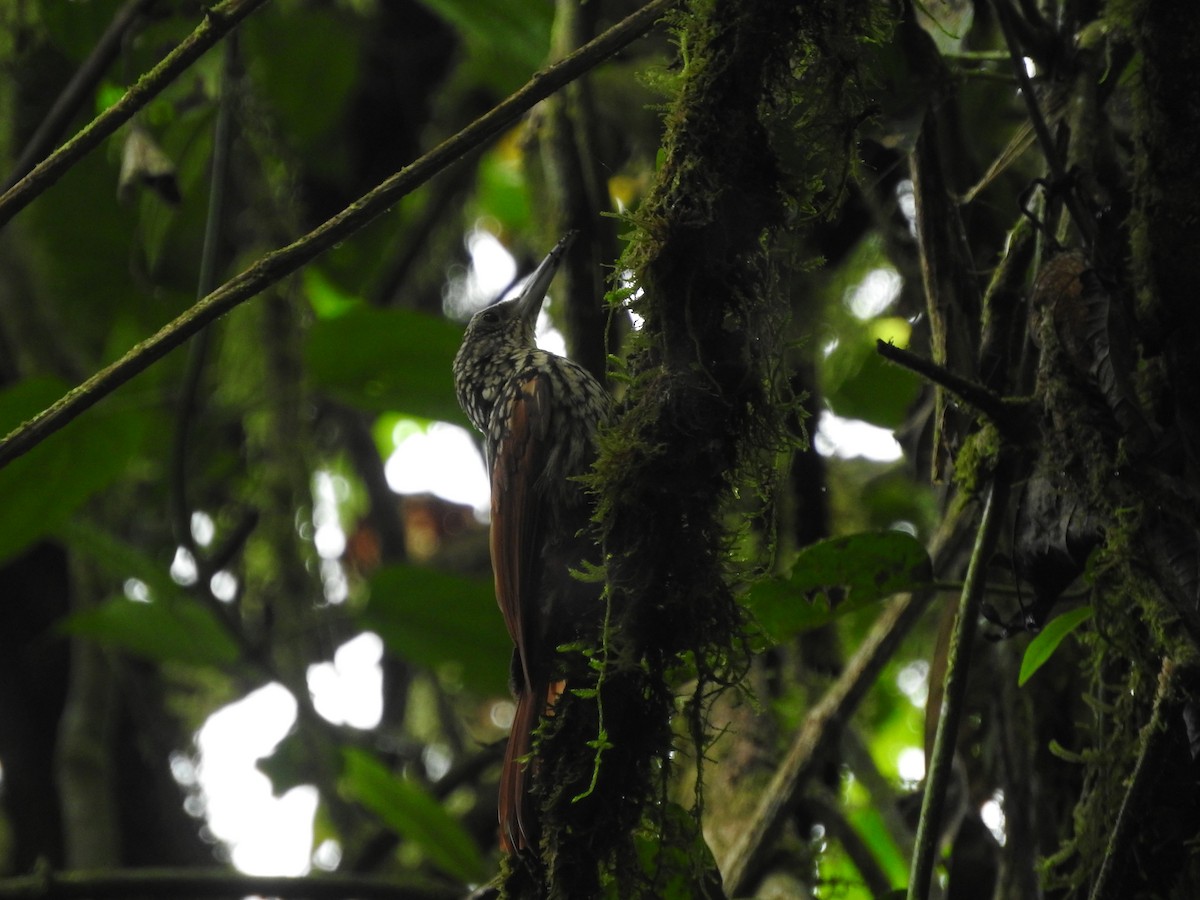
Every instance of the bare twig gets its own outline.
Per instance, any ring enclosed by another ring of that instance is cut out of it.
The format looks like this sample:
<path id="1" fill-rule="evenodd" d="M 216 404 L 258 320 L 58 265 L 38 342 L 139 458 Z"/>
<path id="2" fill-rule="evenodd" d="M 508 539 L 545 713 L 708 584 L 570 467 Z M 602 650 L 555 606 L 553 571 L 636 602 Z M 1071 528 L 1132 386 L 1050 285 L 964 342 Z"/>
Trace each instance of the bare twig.
<path id="1" fill-rule="evenodd" d="M 108 27 L 96 43 L 91 52 L 61 92 L 26 144 L 19 158 L 0 188 L 0 194 L 5 192 L 29 173 L 48 153 L 102 76 L 119 51 L 127 33 L 133 24 L 156 0 L 128 0 L 114 16 Z"/>
<path id="2" fill-rule="evenodd" d="M 654 0 L 557 64 L 535 73 L 526 85 L 478 119 L 404 169 L 397 172 L 335 216 L 292 243 L 267 254 L 113 363 L 77 386 L 52 405 L 11 432 L 0 443 L 0 468 L 17 458 L 228 311 L 293 272 L 389 209 L 393 204 L 476 147 L 500 133 L 526 111 L 643 34 L 678 0 Z"/>
<path id="3" fill-rule="evenodd" d="M 928 895 L 932 871 L 938 845 L 943 807 L 951 776 L 951 767 L 964 701 L 972 645 L 986 584 L 986 570 L 995 548 L 1009 491 L 1009 466 L 1001 465 L 989 489 L 961 597 L 953 634 L 950 641 L 944 689 L 932 755 L 929 763 L 908 888 L 908 900 L 924 900 Z"/>
<path id="4" fill-rule="evenodd" d="M 118 129 L 234 27 L 263 4 L 266 0 L 228 0 L 206 11 L 205 18 L 195 30 L 157 65 L 130 87 L 119 101 L 98 116 L 70 140 L 44 160 L 0 197 L 0 227 L 4 226 L 12 217 L 53 184 L 80 159 Z"/>

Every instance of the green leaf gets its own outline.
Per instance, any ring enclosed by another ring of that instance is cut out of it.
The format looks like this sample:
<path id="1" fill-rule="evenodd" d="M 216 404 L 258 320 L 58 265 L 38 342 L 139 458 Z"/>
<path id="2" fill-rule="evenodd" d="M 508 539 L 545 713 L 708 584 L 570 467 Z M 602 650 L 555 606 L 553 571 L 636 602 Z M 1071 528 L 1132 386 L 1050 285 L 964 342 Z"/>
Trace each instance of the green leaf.
<path id="1" fill-rule="evenodd" d="M 1024 653 L 1018 677 L 1018 685 L 1023 686 L 1049 659 L 1064 639 L 1081 625 L 1092 617 L 1094 611 L 1091 606 L 1081 606 L 1056 617 L 1051 621 L 1031 640 Z"/>
<path id="2" fill-rule="evenodd" d="M 58 532 L 73 549 L 88 556 L 104 571 L 117 578 L 135 577 L 144 582 L 150 590 L 152 601 L 147 603 L 116 596 L 96 607 L 72 614 L 59 625 L 63 632 L 88 638 L 157 662 L 179 662 L 220 667 L 234 663 L 240 657 L 237 644 L 216 616 L 171 579 L 167 564 L 153 559 L 137 548 L 82 520 L 75 520 L 63 526 Z"/>
<path id="3" fill-rule="evenodd" d="M 122 475 L 141 442 L 144 418 L 135 411 L 124 409 L 110 401 L 84 414 L 0 471 L 0 561 L 10 558 L 36 540 L 56 529 L 86 500 Z M 22 381 L 0 393 L 0 434 L 5 434 L 60 398 L 69 387 L 56 379 L 41 378 Z"/>
<path id="4" fill-rule="evenodd" d="M 488 875 L 480 850 L 460 823 L 447 813 L 440 803 L 416 783 L 395 776 L 376 758 L 367 751 L 348 747 L 343 749 L 343 770 L 339 785 L 344 794 L 375 814 L 397 834 L 419 846 L 434 865 L 465 883 L 479 882 Z"/>
<path id="5" fill-rule="evenodd" d="M 52 3 L 40 5 L 34 15 L 44 30 L 45 39 L 69 59 L 80 63 L 95 46 L 96 36 L 102 33 L 109 24 L 113 13 L 112 4 L 90 3 L 80 5 Z M 16 27 L 20 19 L 14 19 L 11 23 L 14 35 L 19 33 Z"/>
<path id="6" fill-rule="evenodd" d="M 860 836 L 863 842 L 886 873 L 892 884 L 903 884 L 909 873 L 908 858 L 900 852 L 882 815 L 875 806 L 864 806 L 850 811 L 849 822 Z"/>
<path id="7" fill-rule="evenodd" d="M 460 32 L 465 42 L 462 64 L 474 78 L 506 94 L 519 86 L 529 74 L 543 65 L 550 47 L 550 35 L 553 10 L 552 5 L 536 3 L 514 3 L 509 0 L 423 0 L 424 4 Z"/>
<path id="8" fill-rule="evenodd" d="M 140 337 L 183 308 L 175 306 L 177 296 L 171 286 L 156 280 L 155 302 L 148 302 L 146 272 L 133 254 L 141 241 L 134 233 L 139 216 L 136 206 L 114 202 L 119 166 L 115 155 L 110 159 L 103 153 L 91 153 L 65 173 L 56 190 L 46 192 L 22 215 L 31 236 L 38 236 L 23 260 L 29 267 L 39 296 L 60 298 L 68 340 L 84 342 L 83 347 L 108 337 L 114 325 L 135 323 Z M 63 264 L 59 248 L 70 248 L 70 265 Z M 86 415 L 93 416 L 118 398 L 114 397 Z"/>
<path id="9" fill-rule="evenodd" d="M 272 104 L 272 110 L 281 122 L 281 132 L 309 146 L 316 144 L 318 139 L 333 134 L 346 115 L 350 91 L 358 80 L 364 42 L 352 17 L 317 7 L 307 7 L 302 10 L 275 5 L 248 20 L 242 30 L 245 41 L 248 70 Z M 324 153 L 312 157 L 308 163 L 329 173 L 329 158 L 342 143 L 323 141 L 319 145 Z"/>
<path id="10" fill-rule="evenodd" d="M 425 568 L 406 566 L 392 566 L 380 570 L 371 578 L 369 603 L 361 616 L 361 624 L 379 634 L 389 649 L 404 659 L 441 671 L 457 673 L 466 688 L 482 694 L 505 694 L 512 647 L 496 604 L 492 582 L 451 575 Z"/>
<path id="11" fill-rule="evenodd" d="M 522 171 L 520 159 L 502 146 L 482 156 L 478 169 L 475 200 L 482 214 L 496 219 L 506 231 L 518 232 L 529 229 L 532 215 L 529 191 Z"/>
<path id="12" fill-rule="evenodd" d="M 238 657 L 237 646 L 210 611 L 194 600 L 178 601 L 156 598 L 149 602 L 139 602 L 115 596 L 96 607 L 72 614 L 59 625 L 62 631 L 99 642 L 157 662 L 175 662 L 222 667 L 232 664 Z"/>
<path id="13" fill-rule="evenodd" d="M 363 307 L 352 309 L 336 318 L 316 321 L 306 337 L 305 358 L 314 384 L 354 406 L 375 411 L 402 411 L 422 417 L 468 425 L 454 394 L 451 366 L 462 337 L 462 329 L 442 319 L 407 310 Z"/>
<path id="14" fill-rule="evenodd" d="M 190 600 L 187 592 L 170 577 L 168 561 L 155 559 L 136 546 L 125 542 L 80 516 L 62 525 L 56 532 L 74 550 L 86 555 L 103 571 L 115 578 L 123 579 L 134 577 L 145 583 L 153 596 L 173 601 L 184 602 Z"/>
<path id="15" fill-rule="evenodd" d="M 920 389 L 920 381 L 917 376 L 886 361 L 876 351 L 876 338 L 891 340 L 906 336 L 909 326 L 905 320 L 885 317 L 871 322 L 846 327 L 840 335 L 838 345 L 824 362 L 824 372 L 827 379 L 826 398 L 834 412 L 842 417 L 867 421 L 880 427 L 897 428 L 904 422 L 908 409 Z M 901 345 L 907 341 L 897 340 Z"/>
<path id="16" fill-rule="evenodd" d="M 816 543 L 801 551 L 788 578 L 759 582 L 744 599 L 769 640 L 778 643 L 899 592 L 912 590 L 929 582 L 932 575 L 932 563 L 921 542 L 899 530 L 845 536 Z"/>
<path id="17" fill-rule="evenodd" d="M 361 306 L 363 302 L 360 298 L 344 292 L 328 275 L 316 266 L 309 266 L 302 271 L 305 292 L 314 312 L 319 319 L 335 319 Z"/>

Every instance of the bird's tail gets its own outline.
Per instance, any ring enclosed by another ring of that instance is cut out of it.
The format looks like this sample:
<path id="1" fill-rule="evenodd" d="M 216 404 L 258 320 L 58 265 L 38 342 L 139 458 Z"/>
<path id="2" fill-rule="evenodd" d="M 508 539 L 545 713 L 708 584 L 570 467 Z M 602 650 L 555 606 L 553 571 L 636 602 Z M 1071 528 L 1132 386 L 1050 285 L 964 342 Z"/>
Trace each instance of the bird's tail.
<path id="1" fill-rule="evenodd" d="M 542 714 L 552 715 L 554 705 L 565 690 L 566 681 L 557 681 L 521 691 L 516 696 L 516 709 L 501 769 L 498 800 L 498 814 L 501 850 L 509 855 L 537 846 L 537 822 L 530 792 L 532 776 L 536 774 L 537 762 L 532 756 L 533 738 Z"/>

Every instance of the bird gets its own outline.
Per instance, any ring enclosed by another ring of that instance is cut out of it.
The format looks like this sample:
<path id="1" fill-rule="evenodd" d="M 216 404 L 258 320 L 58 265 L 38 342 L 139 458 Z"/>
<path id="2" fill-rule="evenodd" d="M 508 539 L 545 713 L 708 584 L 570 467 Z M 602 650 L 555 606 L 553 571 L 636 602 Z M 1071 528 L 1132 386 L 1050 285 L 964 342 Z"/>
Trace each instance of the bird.
<path id="1" fill-rule="evenodd" d="M 537 347 L 534 328 L 549 286 L 576 234 L 571 231 L 549 252 L 514 298 L 495 302 L 471 317 L 452 367 L 457 397 L 472 425 L 482 434 L 491 488 L 490 549 L 497 602 L 514 647 L 510 677 L 516 708 L 501 771 L 498 801 L 500 847 L 509 856 L 537 848 L 539 830 L 530 790 L 538 768 L 533 752 L 534 735 L 543 715 L 549 714 L 566 687 L 557 647 L 579 639 L 584 623 L 597 621 L 602 605 L 600 585 L 575 578 L 571 572 L 599 559 L 596 543 L 588 531 L 594 505 L 578 477 L 588 472 L 596 456 L 596 436 L 611 411 L 611 397 L 595 377 L 574 361 Z"/>

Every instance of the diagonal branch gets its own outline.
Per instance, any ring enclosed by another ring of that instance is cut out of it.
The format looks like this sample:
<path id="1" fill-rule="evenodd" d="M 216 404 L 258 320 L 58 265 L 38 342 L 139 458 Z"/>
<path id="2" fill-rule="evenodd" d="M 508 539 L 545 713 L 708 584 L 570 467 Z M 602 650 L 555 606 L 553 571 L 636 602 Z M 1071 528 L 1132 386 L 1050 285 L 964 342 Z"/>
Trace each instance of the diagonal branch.
<path id="1" fill-rule="evenodd" d="M 1029 402 L 1021 398 L 1011 399 L 999 397 L 982 385 L 958 375 L 932 361 L 882 340 L 876 340 L 876 352 L 889 361 L 915 372 L 932 383 L 949 391 L 992 421 L 1003 434 L 1014 443 L 1021 444 L 1029 438 L 1033 429 L 1029 416 Z"/>
<path id="2" fill-rule="evenodd" d="M 154 897 L 236 898 L 249 895 L 336 900 L 347 897 L 381 900 L 452 900 L 463 895 L 461 889 L 412 876 L 384 879 L 339 875 L 326 875 L 301 877 L 251 876 L 219 869 L 149 869 L 57 872 L 41 872 L 33 875 L 0 880 L 0 900 L 18 900 L 85 898 L 100 900 L 133 896 Z"/>
<path id="3" fill-rule="evenodd" d="M 89 55 L 59 95 L 27 143 L 6 179 L 0 185 L 1 195 L 29 173 L 49 152 L 118 53 L 133 25 L 156 0 L 128 0 L 117 12 L 109 26 L 97 42 Z"/>
<path id="4" fill-rule="evenodd" d="M 157 65 L 130 87 L 119 101 L 99 115 L 60 148 L 40 163 L 0 197 L 0 228 L 39 195 L 51 186 L 79 160 L 112 134 L 233 28 L 263 4 L 266 0 L 228 0 L 206 11 L 202 23 Z"/>
<path id="5" fill-rule="evenodd" d="M 398 171 L 336 215 L 292 243 L 267 254 L 111 364 L 68 392 L 58 401 L 8 434 L 0 443 L 0 468 L 7 465 L 228 311 L 277 282 L 369 223 L 405 196 L 470 151 L 498 135 L 525 112 L 642 35 L 678 0 L 654 0 L 558 63 L 534 74 L 527 84 L 478 119 L 404 169 Z"/>
<path id="6" fill-rule="evenodd" d="M 767 788 L 748 827 L 729 851 L 721 867 L 728 897 L 747 894 L 762 873 L 776 836 L 803 793 L 806 785 L 821 764 L 827 751 L 883 669 L 927 607 L 932 591 L 900 595 L 883 611 L 842 672 L 819 702 L 809 711 Z M 952 568 L 965 549 L 973 506 L 966 503 L 948 512 L 930 546 L 935 571 Z"/>
<path id="7" fill-rule="evenodd" d="M 986 569 L 995 550 L 1011 484 L 1010 466 L 1002 464 L 987 495 L 959 606 L 949 650 L 943 695 L 932 754 L 929 762 L 907 895 L 910 900 L 925 900 L 929 896 L 930 882 L 939 842 L 942 817 L 964 702 L 972 646 L 983 595 L 986 588 Z"/>

